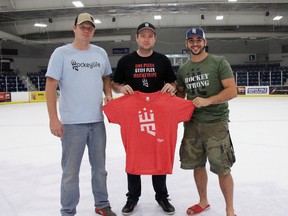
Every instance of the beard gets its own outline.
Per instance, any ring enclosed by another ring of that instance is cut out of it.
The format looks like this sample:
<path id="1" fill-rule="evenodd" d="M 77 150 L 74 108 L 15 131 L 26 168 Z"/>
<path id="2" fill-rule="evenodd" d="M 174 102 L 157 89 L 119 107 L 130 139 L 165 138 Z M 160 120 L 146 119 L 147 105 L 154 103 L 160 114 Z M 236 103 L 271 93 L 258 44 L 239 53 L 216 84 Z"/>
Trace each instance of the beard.
<path id="1" fill-rule="evenodd" d="M 206 46 L 203 46 L 198 52 L 194 52 L 193 49 L 189 48 L 187 48 L 189 52 L 193 55 L 199 55 L 204 51 Z"/>

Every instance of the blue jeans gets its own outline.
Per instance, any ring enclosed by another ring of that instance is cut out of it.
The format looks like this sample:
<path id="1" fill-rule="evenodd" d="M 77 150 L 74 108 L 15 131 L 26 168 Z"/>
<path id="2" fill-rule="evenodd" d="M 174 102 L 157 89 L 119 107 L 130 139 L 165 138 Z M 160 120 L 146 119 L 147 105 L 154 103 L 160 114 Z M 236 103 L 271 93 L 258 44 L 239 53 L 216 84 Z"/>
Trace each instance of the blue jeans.
<path id="1" fill-rule="evenodd" d="M 88 148 L 89 161 L 91 166 L 91 176 L 92 190 L 94 197 L 95 207 L 102 208 L 110 206 L 108 199 L 107 187 L 106 185 L 107 173 L 105 169 L 105 162 L 106 154 L 105 156 L 106 142 L 106 132 L 104 122 L 95 122 L 97 123 L 77 124 L 64 124 L 64 135 L 62 139 L 62 159 L 61 163 L 62 167 L 61 194 L 61 206 L 62 204 L 61 212 L 62 216 L 71 216 L 76 214 L 76 206 L 78 205 L 80 196 L 79 187 L 79 177 L 80 167 L 86 144 Z"/>

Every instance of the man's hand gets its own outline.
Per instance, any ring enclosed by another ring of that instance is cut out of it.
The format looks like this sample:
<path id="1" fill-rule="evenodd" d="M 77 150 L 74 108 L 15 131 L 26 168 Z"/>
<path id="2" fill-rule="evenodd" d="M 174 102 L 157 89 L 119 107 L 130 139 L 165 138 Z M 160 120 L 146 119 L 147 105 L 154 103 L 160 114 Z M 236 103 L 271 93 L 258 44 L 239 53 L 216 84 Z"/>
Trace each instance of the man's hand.
<path id="1" fill-rule="evenodd" d="M 174 95 L 176 92 L 176 87 L 170 84 L 171 83 L 166 83 L 161 90 L 162 93 L 171 93 L 169 94 Z"/>
<path id="2" fill-rule="evenodd" d="M 123 94 L 130 94 L 130 95 L 134 94 L 134 92 L 132 88 L 128 85 L 122 85 L 120 86 L 119 87 L 118 92 L 122 93 Z"/>
<path id="3" fill-rule="evenodd" d="M 104 100 L 104 104 L 106 104 L 110 101 L 113 100 L 113 97 L 109 95 L 107 96 L 105 96 Z"/>
<path id="4" fill-rule="evenodd" d="M 61 120 L 56 119 L 58 120 L 54 120 L 50 121 L 50 130 L 53 135 L 58 137 L 62 138 L 63 134 L 64 134 L 64 130 L 61 122 L 59 121 Z"/>
<path id="5" fill-rule="evenodd" d="M 205 107 L 211 104 L 209 98 L 205 98 L 197 97 L 193 100 L 193 104 L 198 108 L 203 107 Z"/>

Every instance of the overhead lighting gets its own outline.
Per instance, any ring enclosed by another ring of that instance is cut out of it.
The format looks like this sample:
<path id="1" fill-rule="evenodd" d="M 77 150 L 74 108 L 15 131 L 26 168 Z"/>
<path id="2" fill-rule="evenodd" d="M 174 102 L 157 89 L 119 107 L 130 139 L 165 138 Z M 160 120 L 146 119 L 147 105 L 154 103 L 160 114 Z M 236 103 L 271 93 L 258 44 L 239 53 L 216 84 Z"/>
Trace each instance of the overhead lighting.
<path id="1" fill-rule="evenodd" d="M 228 0 L 228 2 L 237 2 L 237 0 Z"/>
<path id="2" fill-rule="evenodd" d="M 221 16 L 216 16 L 216 20 L 223 20 L 224 16 L 220 15 Z"/>
<path id="3" fill-rule="evenodd" d="M 157 20 L 161 20 L 161 15 L 154 15 L 154 19 Z"/>
<path id="4" fill-rule="evenodd" d="M 75 7 L 84 7 L 84 4 L 80 1 L 74 1 L 72 2 Z"/>
<path id="5" fill-rule="evenodd" d="M 168 6 L 178 6 L 178 4 L 176 3 L 168 3 Z"/>
<path id="6" fill-rule="evenodd" d="M 102 23 L 99 19 L 95 19 L 94 22 L 95 24 L 99 24 Z"/>
<path id="7" fill-rule="evenodd" d="M 284 17 L 282 16 L 276 16 L 272 19 L 275 20 L 280 20 Z"/>
<path id="8" fill-rule="evenodd" d="M 35 27 L 39 27 L 43 28 L 47 27 L 47 24 L 43 23 L 35 23 L 34 25 Z"/>

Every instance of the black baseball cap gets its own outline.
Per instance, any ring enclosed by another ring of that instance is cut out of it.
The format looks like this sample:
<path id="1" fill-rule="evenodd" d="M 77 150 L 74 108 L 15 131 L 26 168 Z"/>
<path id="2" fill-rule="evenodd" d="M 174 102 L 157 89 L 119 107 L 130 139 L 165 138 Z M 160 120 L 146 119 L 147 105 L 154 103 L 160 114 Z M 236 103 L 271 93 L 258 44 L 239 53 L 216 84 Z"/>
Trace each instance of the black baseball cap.
<path id="1" fill-rule="evenodd" d="M 143 22 L 145 23 L 140 24 L 137 29 L 137 34 L 139 34 L 142 30 L 147 29 L 153 31 L 154 34 L 156 34 L 156 30 L 155 26 L 148 22 Z"/>

